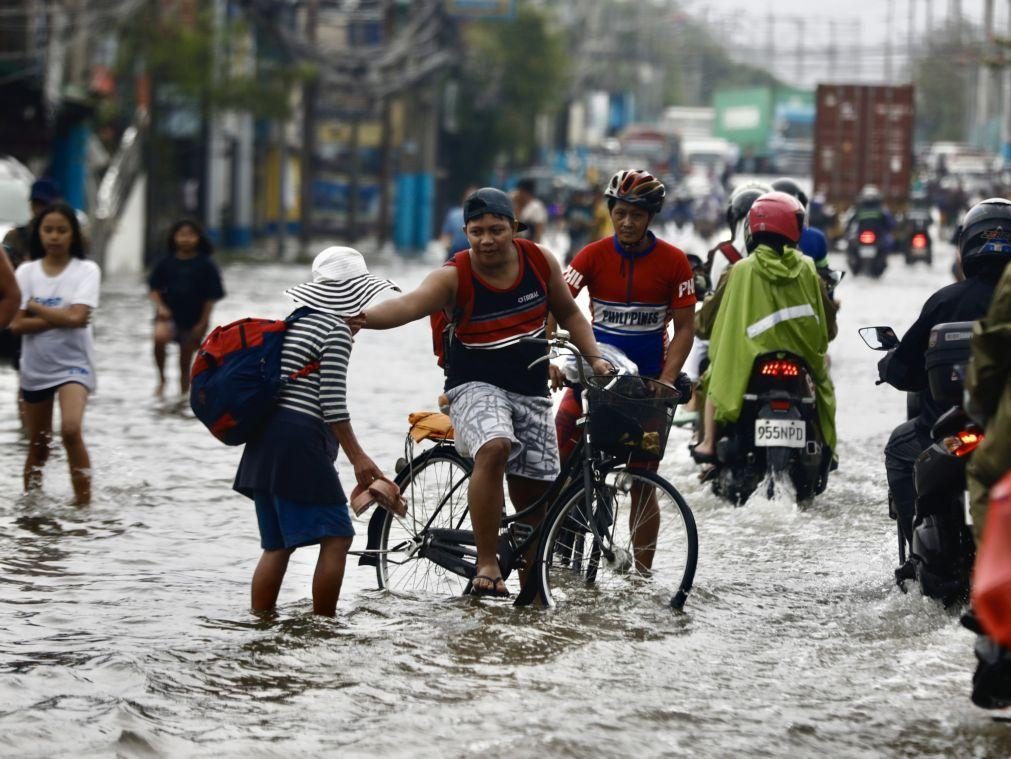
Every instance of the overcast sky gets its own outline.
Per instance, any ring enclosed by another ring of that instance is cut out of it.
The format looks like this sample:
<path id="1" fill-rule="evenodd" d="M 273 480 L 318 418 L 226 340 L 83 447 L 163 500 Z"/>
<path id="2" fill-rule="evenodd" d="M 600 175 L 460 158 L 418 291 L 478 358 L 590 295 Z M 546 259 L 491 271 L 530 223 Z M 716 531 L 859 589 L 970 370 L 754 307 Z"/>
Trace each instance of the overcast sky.
<path id="1" fill-rule="evenodd" d="M 924 38 L 928 7 L 932 7 L 934 27 L 944 24 L 953 3 L 949 0 L 873 0 L 682 0 L 682 5 L 694 15 L 707 17 L 731 48 L 736 60 L 767 61 L 769 18 L 773 17 L 775 73 L 788 82 L 812 85 L 819 81 L 885 81 L 888 69 L 887 40 L 892 41 L 891 72 L 893 82 L 902 81 L 909 49 L 909 9 L 914 9 L 913 54 Z M 982 19 L 985 0 L 961 0 L 962 15 L 977 22 Z M 996 27 L 1007 29 L 1008 0 L 996 0 Z M 803 50 L 798 50 L 798 35 L 803 28 Z M 888 7 L 893 6 L 893 21 L 888 25 Z M 830 42 L 834 34 L 836 43 L 834 61 Z"/>

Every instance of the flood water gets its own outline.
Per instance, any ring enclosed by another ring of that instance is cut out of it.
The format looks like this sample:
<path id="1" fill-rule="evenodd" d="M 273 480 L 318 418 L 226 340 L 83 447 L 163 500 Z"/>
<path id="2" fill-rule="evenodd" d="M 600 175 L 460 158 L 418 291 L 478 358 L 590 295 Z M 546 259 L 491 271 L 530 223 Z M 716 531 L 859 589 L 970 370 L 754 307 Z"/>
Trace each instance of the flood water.
<path id="1" fill-rule="evenodd" d="M 894 525 L 888 517 L 881 448 L 905 409 L 901 393 L 874 385 L 876 355 L 858 341 L 857 326 L 884 323 L 904 331 L 929 293 L 949 280 L 950 248 L 943 249 L 933 269 L 909 270 L 896 258 L 878 283 L 849 277 L 841 285 L 840 335 L 831 350 L 839 402 L 840 469 L 811 511 L 757 497 L 739 509 L 719 501 L 699 485 L 686 451 L 687 432 L 674 431 L 661 472 L 686 494 L 699 526 L 700 556 L 694 591 L 682 614 L 648 604 L 544 611 L 469 599 L 416 602 L 378 592 L 373 571 L 350 564 L 336 620 L 312 617 L 309 589 L 315 549 L 295 553 L 274 621 L 261 621 L 248 611 L 249 580 L 260 550 L 252 504 L 229 489 L 240 450 L 219 445 L 190 415 L 183 402 L 155 402 L 149 303 L 139 279 L 107 280 L 96 325 L 100 386 L 88 409 L 84 429 L 95 467 L 95 503 L 87 510 L 74 509 L 63 451 L 54 452 L 41 495 L 21 496 L 20 475 L 25 449 L 14 415 L 15 376 L 7 369 L 0 377 L 0 687 L 0 753 L 12 756 L 223 756 L 330 755 L 410 757 L 502 756 L 1008 756 L 1011 732 L 969 703 L 973 639 L 952 614 L 914 592 L 903 595 L 891 580 L 895 559 Z M 359 337 L 352 360 L 349 401 L 355 428 L 367 451 L 389 472 L 402 450 L 408 412 L 434 406 L 441 378 L 430 352 L 427 323 Z M 225 269 L 227 297 L 214 313 L 218 323 L 249 315 L 280 316 L 289 308 L 280 290 L 307 277 L 308 267 L 246 264 Z M 431 266 L 387 261 L 372 269 L 413 287 Z M 344 460 L 339 461 L 345 482 L 354 480 Z M 355 521 L 361 540 L 367 522 Z"/>

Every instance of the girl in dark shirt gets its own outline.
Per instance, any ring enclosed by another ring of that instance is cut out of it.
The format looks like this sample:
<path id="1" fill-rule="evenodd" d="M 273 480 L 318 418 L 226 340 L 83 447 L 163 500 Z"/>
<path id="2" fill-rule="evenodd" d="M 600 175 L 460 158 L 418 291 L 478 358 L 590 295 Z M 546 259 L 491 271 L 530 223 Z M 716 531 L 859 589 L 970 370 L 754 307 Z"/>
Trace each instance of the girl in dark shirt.
<path id="1" fill-rule="evenodd" d="M 168 254 L 154 268 L 149 279 L 150 297 L 156 307 L 154 335 L 154 353 L 159 379 L 156 395 L 162 396 L 166 382 L 165 369 L 167 344 L 174 341 L 179 344 L 180 390 L 184 396 L 189 393 L 189 372 L 194 353 L 206 333 L 213 305 L 224 296 L 220 272 L 211 258 L 213 247 L 200 225 L 193 220 L 183 219 L 174 224 L 168 235 Z"/>

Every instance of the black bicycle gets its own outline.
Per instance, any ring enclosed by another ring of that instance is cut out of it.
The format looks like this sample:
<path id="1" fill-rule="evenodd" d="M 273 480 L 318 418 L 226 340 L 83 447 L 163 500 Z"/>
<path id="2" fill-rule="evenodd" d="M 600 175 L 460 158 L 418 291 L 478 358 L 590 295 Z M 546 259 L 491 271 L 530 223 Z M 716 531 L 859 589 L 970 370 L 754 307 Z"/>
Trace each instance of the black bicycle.
<path id="1" fill-rule="evenodd" d="M 498 546 L 499 563 L 507 582 L 516 569 L 524 578 L 514 604 L 527 605 L 540 599 L 547 606 L 605 593 L 643 592 L 656 595 L 675 609 L 682 608 L 691 589 L 697 562 L 697 532 L 691 509 L 674 486 L 647 467 L 662 458 L 678 397 L 677 390 L 657 381 L 632 375 L 587 376 L 579 352 L 563 337 L 544 342 L 550 349 L 543 361 L 566 351 L 575 355 L 584 400 L 580 442 L 544 496 L 529 507 L 509 515 L 503 510 Z M 366 550 L 358 552 L 360 564 L 375 565 L 379 587 L 416 596 L 467 594 L 475 573 L 476 549 L 467 506 L 467 486 L 473 465 L 448 438 L 437 441 L 435 446 L 413 456 L 413 441 L 409 435 L 405 458 L 399 462 L 396 480 L 409 507 L 403 518 L 378 509 L 370 520 Z"/>

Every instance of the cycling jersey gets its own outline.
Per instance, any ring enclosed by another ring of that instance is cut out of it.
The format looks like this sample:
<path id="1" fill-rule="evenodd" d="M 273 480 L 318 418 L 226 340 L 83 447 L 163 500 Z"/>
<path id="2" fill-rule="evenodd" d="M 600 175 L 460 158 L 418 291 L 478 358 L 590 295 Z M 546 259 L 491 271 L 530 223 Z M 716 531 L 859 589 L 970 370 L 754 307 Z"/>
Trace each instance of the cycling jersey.
<path id="1" fill-rule="evenodd" d="M 593 329 L 597 341 L 619 347 L 638 367 L 641 375 L 658 376 L 662 370 L 667 344 L 667 327 L 676 309 L 693 307 L 696 302 L 693 273 L 685 253 L 649 232 L 650 245 L 642 253 L 629 253 L 622 248 L 616 236 L 601 239 L 586 246 L 577 254 L 563 276 L 574 296 L 584 287 L 589 287 Z"/>

